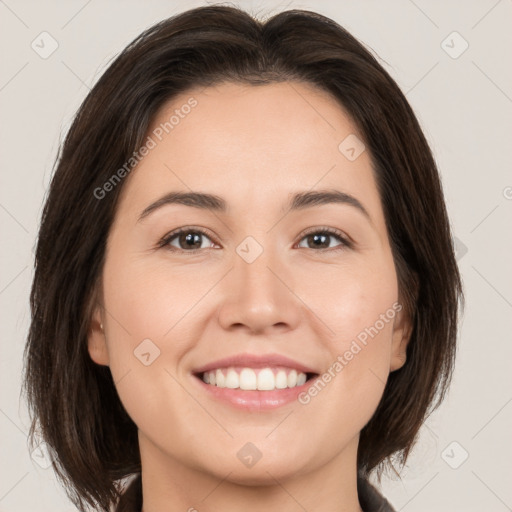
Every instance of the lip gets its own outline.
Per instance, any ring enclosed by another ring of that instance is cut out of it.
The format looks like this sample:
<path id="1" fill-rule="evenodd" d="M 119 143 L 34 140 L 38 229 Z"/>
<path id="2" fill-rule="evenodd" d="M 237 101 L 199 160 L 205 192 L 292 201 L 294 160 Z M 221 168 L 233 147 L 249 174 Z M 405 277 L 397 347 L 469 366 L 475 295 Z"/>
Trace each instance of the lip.
<path id="1" fill-rule="evenodd" d="M 254 354 L 239 354 L 217 360 L 192 370 L 193 379 L 202 390 L 215 400 L 249 412 L 257 412 L 276 409 L 297 400 L 299 394 L 305 391 L 319 375 L 317 371 L 299 362 L 285 356 L 277 354 L 258 355 Z M 312 378 L 308 379 L 302 386 L 297 386 L 293 388 L 277 389 L 271 391 L 249 390 L 222 388 L 202 382 L 201 376 L 204 372 L 229 367 L 246 367 L 256 369 L 270 367 L 287 367 L 309 375 L 314 374 Z"/>
<path id="2" fill-rule="evenodd" d="M 246 354 L 238 354 L 211 362 L 192 371 L 193 374 L 201 374 L 207 371 L 215 370 L 219 368 L 238 367 L 246 367 L 255 369 L 269 367 L 288 367 L 307 374 L 318 374 L 319 372 L 301 363 L 283 355 L 275 354 Z"/>
<path id="3" fill-rule="evenodd" d="M 235 408 L 251 412 L 257 412 L 273 410 L 298 400 L 298 394 L 303 392 L 310 386 L 319 375 L 307 381 L 303 385 L 292 388 L 278 389 L 272 391 L 246 390 L 222 388 L 204 383 L 201 379 L 194 375 L 193 379 L 202 390 L 215 400 L 229 405 Z"/>

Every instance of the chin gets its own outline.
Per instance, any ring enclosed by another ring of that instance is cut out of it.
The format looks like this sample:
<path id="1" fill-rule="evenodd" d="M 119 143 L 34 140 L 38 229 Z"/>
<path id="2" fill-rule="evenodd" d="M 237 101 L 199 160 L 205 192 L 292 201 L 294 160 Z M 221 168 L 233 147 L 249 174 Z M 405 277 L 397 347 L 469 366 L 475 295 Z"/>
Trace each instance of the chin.
<path id="1" fill-rule="evenodd" d="M 260 459 L 248 460 L 244 462 L 244 455 L 235 454 L 227 460 L 220 460 L 220 457 L 213 456 L 212 459 L 222 463 L 203 469 L 221 479 L 225 478 L 229 481 L 236 484 L 247 486 L 256 486 L 275 485 L 276 480 L 281 481 L 305 472 L 306 461 L 298 458 L 297 450 L 292 460 L 280 451 L 274 449 L 272 455 L 265 456 L 264 449 Z"/>

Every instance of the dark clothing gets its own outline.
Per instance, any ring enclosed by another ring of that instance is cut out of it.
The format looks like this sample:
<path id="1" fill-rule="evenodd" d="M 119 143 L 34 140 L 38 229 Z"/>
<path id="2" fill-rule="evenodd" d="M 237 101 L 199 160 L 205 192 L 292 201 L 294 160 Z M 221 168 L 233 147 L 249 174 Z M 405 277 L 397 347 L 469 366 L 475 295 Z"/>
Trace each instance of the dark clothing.
<path id="1" fill-rule="evenodd" d="M 357 481 L 358 496 L 361 507 L 364 512 L 395 512 L 395 510 L 390 504 L 366 479 L 359 477 Z"/>
<path id="2" fill-rule="evenodd" d="M 357 483 L 358 496 L 360 504 L 364 512 L 395 512 L 387 500 L 365 479 L 359 477 Z M 124 493 L 117 507 L 115 512 L 140 512 L 142 508 L 142 488 L 140 475 L 138 475 L 130 484 Z"/>

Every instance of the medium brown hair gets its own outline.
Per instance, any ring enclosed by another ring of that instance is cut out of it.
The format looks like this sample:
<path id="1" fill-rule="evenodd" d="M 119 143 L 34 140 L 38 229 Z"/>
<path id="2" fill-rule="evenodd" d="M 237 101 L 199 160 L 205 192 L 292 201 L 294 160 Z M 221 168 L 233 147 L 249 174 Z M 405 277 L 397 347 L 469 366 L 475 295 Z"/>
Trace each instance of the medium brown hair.
<path id="1" fill-rule="evenodd" d="M 450 381 L 455 357 L 458 310 L 462 292 L 438 170 L 416 117 L 398 86 L 368 50 L 336 22 L 313 12 L 298 10 L 285 11 L 262 22 L 236 7 L 208 6 L 193 9 L 162 21 L 141 34 L 115 59 L 84 100 L 61 148 L 44 207 L 35 256 L 35 273 L 30 299 L 32 317 L 25 354 L 24 385 L 32 416 L 31 439 L 37 429 L 57 456 L 53 466 L 74 504 L 82 510 L 89 506 L 106 511 L 119 499 L 118 480 L 141 470 L 136 427 L 119 400 L 109 368 L 95 364 L 88 355 L 87 342 L 95 296 L 102 272 L 106 242 L 125 179 L 99 200 L 94 192 L 122 167 L 143 143 L 152 120 L 164 103 L 189 89 L 227 82 L 257 85 L 294 80 L 311 84 L 331 94 L 355 122 L 371 157 L 397 272 L 400 296 L 413 325 L 405 366 L 390 375 L 377 410 L 360 435 L 357 470 L 367 475 L 391 458 L 404 463 L 425 418 L 442 400 Z"/>

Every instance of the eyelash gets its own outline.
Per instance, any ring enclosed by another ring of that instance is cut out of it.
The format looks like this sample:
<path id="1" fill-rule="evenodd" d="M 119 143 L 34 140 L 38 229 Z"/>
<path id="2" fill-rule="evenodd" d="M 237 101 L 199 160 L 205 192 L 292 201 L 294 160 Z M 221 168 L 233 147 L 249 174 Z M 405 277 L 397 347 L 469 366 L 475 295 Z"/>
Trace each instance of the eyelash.
<path id="1" fill-rule="evenodd" d="M 307 236 L 313 234 L 328 235 L 336 238 L 342 243 L 338 246 L 333 248 L 322 248 L 317 250 L 313 248 L 305 248 L 317 252 L 338 251 L 353 247 L 353 243 L 348 239 L 344 233 L 334 228 L 320 227 L 322 228 L 312 228 L 303 233 L 300 238 L 299 243 Z M 169 245 L 172 240 L 183 233 L 194 233 L 203 235 L 216 243 L 212 236 L 205 230 L 201 228 L 191 227 L 184 227 L 167 234 L 158 243 L 157 248 L 165 248 L 172 252 L 178 252 L 194 254 L 205 249 L 198 248 L 200 249 L 183 250 Z"/>

